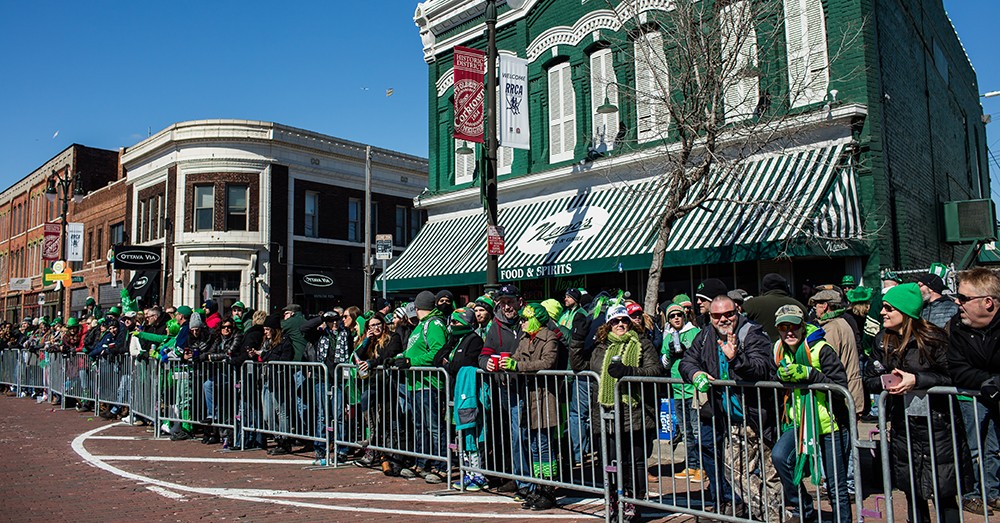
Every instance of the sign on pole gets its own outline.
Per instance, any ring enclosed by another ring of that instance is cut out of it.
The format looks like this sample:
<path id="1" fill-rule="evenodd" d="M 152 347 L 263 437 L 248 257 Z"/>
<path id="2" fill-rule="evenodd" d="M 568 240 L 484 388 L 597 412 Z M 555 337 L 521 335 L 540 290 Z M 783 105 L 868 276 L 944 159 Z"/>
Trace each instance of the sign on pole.
<path id="1" fill-rule="evenodd" d="M 456 46 L 454 50 L 454 130 L 453 135 L 455 139 L 466 140 L 479 143 L 484 143 L 484 76 L 486 55 L 484 51 L 466 47 Z"/>
<path id="2" fill-rule="evenodd" d="M 528 60 L 506 55 L 500 55 L 500 87 L 499 91 L 500 101 L 499 130 L 500 146 L 521 149 L 530 149 L 528 104 L 526 103 L 528 67 Z"/>
<path id="3" fill-rule="evenodd" d="M 503 233 L 504 233 L 503 227 L 499 226 L 488 226 L 487 235 L 487 239 L 488 255 L 495 256 L 503 255 L 505 249 Z"/>
<path id="4" fill-rule="evenodd" d="M 59 253 L 61 229 L 61 224 L 57 223 L 44 223 L 44 239 L 42 253 L 42 259 L 45 261 L 55 261 L 59 259 L 60 253 Z"/>
<path id="5" fill-rule="evenodd" d="M 67 223 L 66 228 L 66 261 L 83 261 L 83 247 L 84 223 Z"/>
<path id="6" fill-rule="evenodd" d="M 9 284 L 9 291 L 27 291 L 31 290 L 31 278 L 11 278 Z"/>
<path id="7" fill-rule="evenodd" d="M 391 234 L 380 234 L 376 236 L 376 254 L 375 258 L 378 260 L 387 260 L 392 259 L 393 251 L 393 239 Z"/>

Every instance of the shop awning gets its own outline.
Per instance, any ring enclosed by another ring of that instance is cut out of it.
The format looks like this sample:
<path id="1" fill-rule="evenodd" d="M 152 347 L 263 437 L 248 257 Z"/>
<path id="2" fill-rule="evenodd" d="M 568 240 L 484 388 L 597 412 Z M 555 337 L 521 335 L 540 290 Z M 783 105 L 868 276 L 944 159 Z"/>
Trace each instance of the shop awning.
<path id="1" fill-rule="evenodd" d="M 318 298 L 334 298 L 343 294 L 333 275 L 329 272 L 317 269 L 304 269 L 300 268 L 295 270 L 295 281 L 302 294 Z"/>
<path id="2" fill-rule="evenodd" d="M 682 266 L 773 258 L 779 255 L 856 254 L 860 248 L 861 224 L 853 166 L 845 150 L 846 140 L 753 157 L 708 178 L 724 181 L 709 189 L 710 200 L 677 222 L 669 239 L 664 266 Z M 664 178 L 657 177 L 638 181 L 615 183 L 501 205 L 498 220 L 505 230 L 506 253 L 499 258 L 500 281 L 648 269 L 655 239 L 657 215 L 669 196 Z M 432 216 L 413 242 L 385 273 L 388 290 L 431 288 L 485 283 L 486 247 L 486 218 L 481 209 Z"/>

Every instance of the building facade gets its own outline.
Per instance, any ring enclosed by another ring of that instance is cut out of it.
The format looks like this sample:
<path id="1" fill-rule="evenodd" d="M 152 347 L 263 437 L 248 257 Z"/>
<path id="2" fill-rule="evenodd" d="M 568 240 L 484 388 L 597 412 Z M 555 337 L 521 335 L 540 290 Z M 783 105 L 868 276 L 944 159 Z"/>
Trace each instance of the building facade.
<path id="1" fill-rule="evenodd" d="M 295 301 L 312 312 L 340 304 L 362 304 L 364 292 L 364 218 L 366 164 L 370 164 L 373 234 L 393 234 L 397 250 L 406 246 L 423 224 L 424 212 L 413 209 L 413 199 L 427 184 L 427 163 L 424 159 L 269 122 L 238 120 L 205 120 L 178 123 L 125 150 L 121 162 L 127 174 L 127 233 L 133 244 L 160 249 L 163 260 L 160 272 L 145 276 L 160 279 L 163 303 L 199 305 L 210 296 L 226 307 L 239 300 L 251 308 L 269 310 Z"/>
<path id="2" fill-rule="evenodd" d="M 675 223 L 667 245 L 660 294 L 687 291 L 708 276 L 755 293 L 763 273 L 782 272 L 794 285 L 827 282 L 832 275 L 850 274 L 873 286 L 883 268 L 917 268 L 935 262 L 957 262 L 965 247 L 944 243 L 942 232 L 942 202 L 990 197 L 985 135 L 976 76 L 940 1 L 894 0 L 738 0 L 734 2 L 700 2 L 718 29 L 719 63 L 735 63 L 733 79 L 716 99 L 730 139 L 761 121 L 778 122 L 760 148 L 732 155 L 731 175 L 706 202 Z M 651 261 L 657 214 L 671 195 L 664 179 L 670 168 L 656 162 L 680 148 L 677 115 L 660 113 L 650 99 L 691 96 L 670 62 L 687 48 L 675 35 L 680 10 L 670 1 L 565 3 L 551 0 L 504 2 L 498 7 L 497 40 L 498 53 L 528 60 L 528 91 L 524 99 L 530 118 L 531 150 L 498 149 L 500 225 L 505 227 L 506 253 L 500 257 L 500 281 L 516 281 L 540 298 L 567 287 L 644 289 Z M 458 153 L 464 142 L 452 138 L 454 115 L 453 55 L 456 45 L 485 50 L 484 1 L 430 0 L 417 5 L 415 16 L 429 70 L 429 194 L 418 202 L 430 215 L 423 234 L 387 272 L 388 288 L 454 287 L 477 293 L 485 281 L 485 219 L 480 201 L 479 145 L 475 157 Z M 796 202 L 793 212 L 777 206 L 783 200 Z M 614 114 L 598 111 L 604 103 L 616 105 Z M 661 59 L 667 66 L 655 71 L 651 57 Z M 740 145 L 762 136 L 755 129 Z"/>

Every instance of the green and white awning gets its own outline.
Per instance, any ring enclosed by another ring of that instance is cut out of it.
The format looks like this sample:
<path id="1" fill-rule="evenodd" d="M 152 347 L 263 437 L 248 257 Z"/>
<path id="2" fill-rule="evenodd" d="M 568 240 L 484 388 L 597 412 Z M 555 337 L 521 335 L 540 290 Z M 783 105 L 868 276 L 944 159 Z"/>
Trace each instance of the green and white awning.
<path id="1" fill-rule="evenodd" d="M 853 166 L 845 148 L 846 140 L 752 157 L 706 178 L 724 181 L 709 189 L 710 199 L 677 222 L 670 235 L 664 266 L 681 266 L 772 258 L 779 255 L 854 254 L 862 231 Z M 500 281 L 510 281 L 649 268 L 656 232 L 655 222 L 668 197 L 665 179 L 660 177 L 631 182 L 620 182 L 500 205 L 498 223 L 505 228 L 506 253 L 499 258 Z M 400 258 L 388 268 L 384 276 L 389 290 L 432 288 L 485 283 L 486 249 L 486 217 L 481 209 L 432 216 Z"/>

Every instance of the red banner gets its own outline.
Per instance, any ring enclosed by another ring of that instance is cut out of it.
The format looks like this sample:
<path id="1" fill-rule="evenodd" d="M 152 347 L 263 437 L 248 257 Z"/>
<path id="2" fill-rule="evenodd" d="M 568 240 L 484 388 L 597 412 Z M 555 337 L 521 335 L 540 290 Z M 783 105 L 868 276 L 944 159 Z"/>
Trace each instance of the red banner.
<path id="1" fill-rule="evenodd" d="M 454 49 L 454 99 L 455 107 L 454 138 L 480 143 L 484 143 L 484 86 L 485 52 L 475 49 L 457 46 Z"/>
<path id="2" fill-rule="evenodd" d="M 60 246 L 61 224 L 57 223 L 44 223 L 44 237 L 42 253 L 42 259 L 48 261 L 55 261 L 60 259 L 60 254 L 59 250 Z"/>

